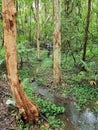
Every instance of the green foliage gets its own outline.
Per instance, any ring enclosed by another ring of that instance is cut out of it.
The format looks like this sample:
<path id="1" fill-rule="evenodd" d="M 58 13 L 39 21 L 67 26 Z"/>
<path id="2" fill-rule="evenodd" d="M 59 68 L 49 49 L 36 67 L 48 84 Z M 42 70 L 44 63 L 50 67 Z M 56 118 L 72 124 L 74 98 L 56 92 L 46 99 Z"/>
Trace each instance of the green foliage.
<path id="1" fill-rule="evenodd" d="M 64 123 L 59 119 L 57 119 L 53 116 L 50 116 L 49 119 L 49 124 L 51 128 L 60 128 L 58 129 L 63 130 L 65 126 L 64 127 Z"/>
<path id="2" fill-rule="evenodd" d="M 33 61 L 31 60 L 36 58 L 35 52 L 36 54 L 36 51 L 33 47 L 32 49 L 28 43 L 28 41 L 23 41 L 25 42 L 21 42 L 20 45 L 19 43 L 17 47 L 18 51 L 18 57 L 20 61 L 21 57 L 23 61 L 26 61 L 31 62 Z M 33 57 L 33 55 L 34 55 L 34 56 Z"/>
<path id="3" fill-rule="evenodd" d="M 40 65 L 39 73 L 44 72 L 49 69 L 52 68 L 52 58 L 51 57 L 49 58 L 47 57 L 47 53 L 45 51 L 45 54 L 44 52 L 43 50 L 42 54 L 43 52 L 44 54 L 42 56 L 43 60 L 41 67 Z"/>
<path id="4" fill-rule="evenodd" d="M 40 130 L 52 130 L 50 129 L 49 128 L 45 126 L 41 126 Z"/>
<path id="5" fill-rule="evenodd" d="M 25 41 L 25 36 L 22 34 L 20 34 L 20 41 L 23 42 Z"/>
<path id="6" fill-rule="evenodd" d="M 38 85 L 42 85 L 44 82 L 43 78 L 41 77 L 40 76 L 37 80 Z"/>
<path id="7" fill-rule="evenodd" d="M 98 104 L 95 104 L 93 110 L 94 113 L 98 113 Z"/>
<path id="8" fill-rule="evenodd" d="M 19 123 L 18 128 L 14 130 L 20 129 L 18 130 L 23 130 L 32 129 L 33 130 L 33 126 L 30 124 L 29 123 L 24 125 L 22 120 L 20 120 Z"/>
<path id="9" fill-rule="evenodd" d="M 67 92 L 65 88 L 62 93 L 62 96 L 66 97 L 67 96 Z"/>
<path id="10" fill-rule="evenodd" d="M 31 85 L 29 81 L 29 78 L 25 78 L 24 80 L 23 78 L 22 84 L 23 88 L 27 95 L 30 99 L 33 99 L 32 94 L 33 91 Z"/>
<path id="11" fill-rule="evenodd" d="M 86 73 L 82 71 L 80 72 L 76 75 L 76 79 L 77 81 L 81 81 L 81 79 L 85 79 L 86 75 Z"/>
<path id="12" fill-rule="evenodd" d="M 95 77 L 95 81 L 98 81 L 98 74 L 96 74 Z"/>
<path id="13" fill-rule="evenodd" d="M 39 98 L 40 99 L 37 99 L 36 103 L 37 101 L 37 105 L 38 103 L 40 107 L 41 105 L 41 113 L 46 115 L 47 119 L 49 116 L 55 116 L 61 113 L 64 113 L 65 110 L 64 107 L 57 106 L 53 103 L 49 101 Z"/>
<path id="14" fill-rule="evenodd" d="M 50 127 L 53 128 L 57 128 L 61 127 L 59 126 L 64 127 L 64 125 L 62 121 L 59 120 L 61 119 L 57 119 L 57 115 L 65 112 L 65 108 L 61 106 L 57 106 L 53 103 L 47 100 L 45 100 L 41 98 L 37 98 L 36 102 L 40 107 L 41 109 L 40 110 L 42 115 L 43 115 L 48 118 Z"/>
<path id="15" fill-rule="evenodd" d="M 20 121 L 19 124 L 18 128 L 19 126 L 19 130 L 24 130 L 24 127 L 22 121 Z"/>
<path id="16" fill-rule="evenodd" d="M 6 71 L 6 66 L 5 55 L 5 51 L 3 47 L 1 50 L 0 48 L 0 73 L 5 73 Z"/>
<path id="17" fill-rule="evenodd" d="M 35 63 L 34 67 L 35 66 L 33 70 L 37 69 L 36 70 L 37 81 L 38 85 L 39 85 L 43 84 L 41 85 L 46 84 L 47 80 L 50 80 L 48 79 L 52 77 L 52 57 L 47 58 L 47 53 L 44 49 L 42 52 L 41 50 L 41 59 L 42 59 L 41 63 L 37 65 Z"/>
<path id="18" fill-rule="evenodd" d="M 70 92 L 75 96 L 76 96 L 77 100 L 77 107 L 80 108 L 89 103 L 91 103 L 95 106 L 96 102 L 98 99 L 98 88 L 90 87 L 92 86 L 82 85 L 76 85 L 78 86 L 73 86 L 70 88 Z M 97 108 L 95 111 L 97 112 Z M 95 108 L 97 107 L 93 107 Z"/>
<path id="19" fill-rule="evenodd" d="M 4 49 L 0 49 L 0 66 L 4 61 L 5 63 L 5 50 Z"/>
<path id="20" fill-rule="evenodd" d="M 22 84 L 23 88 L 27 95 L 30 99 L 35 100 L 35 101 L 38 105 L 40 107 L 40 111 L 42 115 L 43 115 L 49 120 L 49 124 L 51 128 L 59 127 L 60 126 L 64 127 L 64 125 L 60 119 L 57 119 L 57 115 L 61 114 L 65 112 L 65 108 L 61 106 L 58 106 L 48 100 L 44 99 L 43 99 L 39 96 L 37 94 L 33 95 L 32 94 L 35 90 L 34 91 L 35 87 L 36 86 L 31 87 L 30 83 L 28 78 L 25 78 L 22 82 Z"/>
<path id="21" fill-rule="evenodd" d="M 98 48 L 94 48 L 92 53 L 95 55 L 98 55 Z"/>
<path id="22" fill-rule="evenodd" d="M 19 75 L 21 80 L 22 80 L 29 77 L 30 69 L 28 67 L 24 67 L 20 70 L 19 71 Z"/>

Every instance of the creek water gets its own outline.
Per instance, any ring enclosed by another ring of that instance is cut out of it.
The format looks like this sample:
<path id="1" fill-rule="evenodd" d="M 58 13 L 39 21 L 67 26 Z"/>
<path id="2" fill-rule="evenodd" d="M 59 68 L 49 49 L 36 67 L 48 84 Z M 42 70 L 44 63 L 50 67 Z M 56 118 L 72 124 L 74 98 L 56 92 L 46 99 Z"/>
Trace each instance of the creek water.
<path id="1" fill-rule="evenodd" d="M 66 130 L 98 130 L 98 115 L 96 115 L 92 112 L 88 109 L 90 108 L 84 108 L 86 109 L 82 111 L 78 110 L 76 106 L 77 106 L 76 102 L 70 101 L 66 103 L 65 104 L 64 106 L 66 110 L 64 114 L 61 118 L 61 120 L 63 116 L 63 121 L 65 122 L 65 126 L 66 126 L 70 125 L 69 129 Z M 66 119 L 68 119 L 68 120 L 66 123 Z"/>
<path id="2" fill-rule="evenodd" d="M 51 94 L 48 90 L 49 89 L 42 88 L 37 86 L 37 93 L 38 93 L 43 96 L 45 97 L 43 98 L 47 98 L 51 101 L 57 104 L 58 105 L 64 106 L 65 108 L 65 113 L 64 113 L 58 117 L 64 122 L 66 130 L 98 130 L 98 115 L 96 115 L 92 112 L 88 109 L 90 108 L 84 108 L 86 109 L 82 110 L 77 109 L 77 105 L 76 102 L 68 99 L 64 99 L 56 95 Z"/>

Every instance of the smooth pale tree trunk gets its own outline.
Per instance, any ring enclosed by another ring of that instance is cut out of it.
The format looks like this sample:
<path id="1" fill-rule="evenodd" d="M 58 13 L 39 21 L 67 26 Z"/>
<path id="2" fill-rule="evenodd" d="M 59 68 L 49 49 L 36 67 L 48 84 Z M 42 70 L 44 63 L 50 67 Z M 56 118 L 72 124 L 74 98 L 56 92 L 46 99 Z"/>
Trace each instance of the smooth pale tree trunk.
<path id="1" fill-rule="evenodd" d="M 54 38 L 53 53 L 53 70 L 54 80 L 54 84 L 58 85 L 59 83 L 60 85 L 61 79 L 61 30 L 60 25 L 61 25 L 60 21 L 61 17 L 60 18 L 61 14 L 61 11 L 60 13 L 61 9 L 61 0 L 53 0 L 53 8 L 54 22 Z"/>
<path id="2" fill-rule="evenodd" d="M 19 108 L 20 112 L 23 117 L 25 121 L 26 122 L 31 122 L 32 124 L 38 121 L 39 111 L 37 106 L 31 101 L 28 98 L 24 92 L 21 86 L 18 74 L 17 65 L 17 58 L 16 41 L 16 9 L 14 5 L 14 0 L 2 0 L 2 10 L 3 16 L 4 32 L 4 43 L 6 54 L 6 64 L 8 76 L 9 81 L 11 88 L 12 93 L 16 102 L 17 107 Z"/>
<path id="3" fill-rule="evenodd" d="M 88 39 L 88 30 L 89 32 L 88 28 L 89 30 L 90 19 L 91 5 L 91 0 L 88 0 L 88 7 L 87 18 L 86 22 L 85 33 L 84 42 L 83 51 L 83 55 L 82 60 L 85 61 L 86 59 L 86 52 Z"/>
<path id="4" fill-rule="evenodd" d="M 40 60 L 40 31 L 39 18 L 39 0 L 37 0 L 35 1 L 36 11 L 36 20 L 37 24 L 36 33 L 37 47 L 37 55 L 39 62 Z"/>

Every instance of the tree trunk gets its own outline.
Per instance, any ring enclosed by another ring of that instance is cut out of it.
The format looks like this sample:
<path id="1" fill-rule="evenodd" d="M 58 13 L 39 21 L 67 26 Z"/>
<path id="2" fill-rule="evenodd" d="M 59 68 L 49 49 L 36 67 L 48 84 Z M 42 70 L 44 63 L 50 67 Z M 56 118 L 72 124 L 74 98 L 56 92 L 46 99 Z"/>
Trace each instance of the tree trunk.
<path id="1" fill-rule="evenodd" d="M 85 32 L 84 42 L 83 51 L 83 55 L 82 60 L 85 61 L 86 59 L 86 52 L 88 39 L 88 32 L 90 20 L 90 16 L 91 8 L 91 0 L 88 0 L 88 8 L 87 19 L 86 23 Z"/>
<path id="2" fill-rule="evenodd" d="M 60 25 L 61 25 L 60 20 L 61 18 L 60 17 L 61 13 L 60 15 L 61 11 L 60 13 L 61 7 L 61 0 L 53 0 L 53 11 L 54 15 L 53 13 L 54 17 L 54 41 L 53 50 L 54 48 L 53 53 L 53 68 L 54 80 L 54 84 L 60 84 L 61 80 L 61 67 L 60 69 L 61 65 L 60 67 L 61 61 L 61 30 Z"/>
<path id="3" fill-rule="evenodd" d="M 2 10 L 3 16 L 4 32 L 4 42 L 6 54 L 6 64 L 8 76 L 9 81 L 11 88 L 12 93 L 16 102 L 16 104 L 18 107 L 25 121 L 25 122 L 29 122 L 34 123 L 37 121 L 38 121 L 39 111 L 37 106 L 31 101 L 28 98 L 24 92 L 21 86 L 18 74 L 17 63 L 17 58 L 16 41 L 16 9 L 14 5 L 14 0 L 2 0 Z"/>
<path id="4" fill-rule="evenodd" d="M 39 0 L 37 0 L 35 1 L 36 13 L 36 19 L 37 25 L 36 32 L 37 46 L 37 55 L 39 62 L 40 60 L 40 31 L 39 18 Z"/>

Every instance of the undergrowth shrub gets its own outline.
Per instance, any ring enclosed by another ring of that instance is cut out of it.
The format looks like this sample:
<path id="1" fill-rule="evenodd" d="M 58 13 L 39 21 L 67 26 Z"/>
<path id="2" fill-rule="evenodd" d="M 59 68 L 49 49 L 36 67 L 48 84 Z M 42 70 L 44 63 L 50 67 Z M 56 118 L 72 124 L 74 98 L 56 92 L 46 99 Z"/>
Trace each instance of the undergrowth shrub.
<path id="1" fill-rule="evenodd" d="M 95 88 L 91 86 L 85 85 L 76 85 L 71 87 L 70 86 L 70 91 L 73 96 L 76 96 L 77 100 L 77 107 L 80 108 L 81 108 L 88 104 L 92 104 L 93 106 L 92 110 L 93 108 L 95 112 L 98 112 L 98 88 L 97 87 Z"/>

